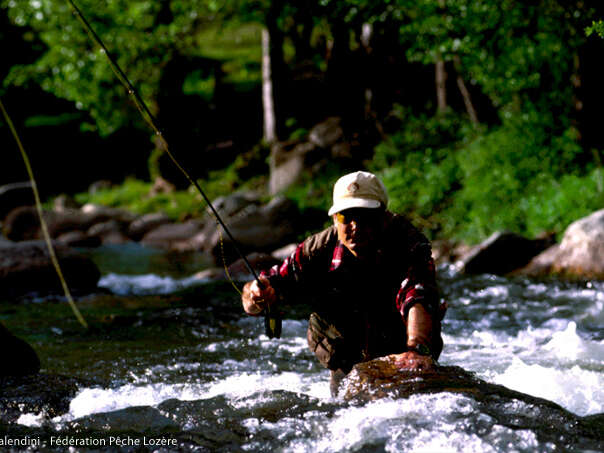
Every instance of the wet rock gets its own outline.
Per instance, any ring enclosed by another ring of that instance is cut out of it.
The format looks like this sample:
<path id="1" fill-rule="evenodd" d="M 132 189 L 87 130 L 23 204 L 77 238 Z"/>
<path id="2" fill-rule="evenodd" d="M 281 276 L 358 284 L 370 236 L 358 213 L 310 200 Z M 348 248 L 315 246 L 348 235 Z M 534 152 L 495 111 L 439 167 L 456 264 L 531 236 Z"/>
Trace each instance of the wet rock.
<path id="1" fill-rule="evenodd" d="M 108 221 L 94 224 L 87 232 L 88 236 L 99 238 L 103 244 L 122 244 L 129 242 L 129 238 L 122 232 L 127 228 L 126 224 L 114 219 Z"/>
<path id="2" fill-rule="evenodd" d="M 39 373 L 40 368 L 40 362 L 38 357 L 33 348 L 25 341 L 14 336 L 0 323 L 0 343 L 1 347 L 0 360 L 0 377 L 13 376 L 22 376 Z"/>
<path id="3" fill-rule="evenodd" d="M 489 273 L 493 274 L 502 275 L 509 273 L 526 265 L 533 257 L 553 244 L 553 238 L 548 238 L 531 240 L 517 234 L 508 232 L 496 232 L 482 243 L 471 249 L 469 253 L 463 256 L 458 264 L 461 271 L 467 274 Z"/>
<path id="4" fill-rule="evenodd" d="M 271 202 L 260 207 L 250 206 L 243 215 L 239 215 L 235 219 L 229 220 L 229 229 L 238 242 L 243 253 L 254 251 L 268 252 L 291 241 L 295 233 L 295 227 L 299 214 L 294 204 L 283 197 L 275 197 Z M 239 258 L 228 236 L 223 233 L 221 242 L 219 230 L 215 230 L 213 235 L 207 242 L 205 249 L 211 252 L 217 263 L 222 263 L 223 259 L 227 262 L 231 262 Z"/>
<path id="5" fill-rule="evenodd" d="M 62 211 L 43 211 L 43 216 L 48 228 L 48 232 L 52 238 L 56 238 L 65 233 L 75 231 L 86 231 L 97 224 L 110 221 L 117 222 L 121 225 L 127 225 L 135 216 L 125 211 L 89 205 L 85 205 L 82 210 L 64 208 Z M 4 225 L 4 233 L 10 240 L 19 241 L 43 238 L 42 235 L 38 213 L 35 207 L 19 207 L 11 212 L 6 218 Z"/>
<path id="6" fill-rule="evenodd" d="M 105 413 L 98 413 L 77 419 L 67 424 L 68 427 L 80 430 L 101 431 L 106 430 L 107 426 L 116 428 L 123 432 L 132 432 L 151 435 L 164 434 L 180 431 L 179 425 L 162 414 L 158 409 L 147 406 L 135 406 L 123 409 Z"/>
<path id="7" fill-rule="evenodd" d="M 596 451 L 604 447 L 604 440 L 599 429 L 602 425 L 601 416 L 591 417 L 579 417 L 550 401 L 512 390 L 500 385 L 487 383 L 464 369 L 454 366 L 437 366 L 425 371 L 411 371 L 401 370 L 396 367 L 392 355 L 356 365 L 342 383 L 341 391 L 346 401 L 365 402 L 383 398 L 406 398 L 415 394 L 445 392 L 462 394 L 475 400 L 481 413 L 485 413 L 494 418 L 499 424 L 515 429 L 528 429 L 536 432 L 542 441 L 548 441 L 560 446 L 573 444 L 587 450 L 592 449 Z"/>
<path id="8" fill-rule="evenodd" d="M 73 231 L 62 234 L 56 238 L 56 241 L 61 244 L 72 247 L 90 247 L 92 248 L 100 246 L 102 242 L 100 237 L 96 236 L 91 236 L 81 231 Z"/>
<path id="9" fill-rule="evenodd" d="M 191 220 L 183 223 L 176 223 L 164 224 L 152 230 L 143 237 L 141 243 L 148 246 L 169 250 L 182 249 L 184 244 L 188 241 L 190 241 L 203 230 L 203 222 L 199 220 Z"/>
<path id="10" fill-rule="evenodd" d="M 4 219 L 8 214 L 10 212 L 14 209 L 21 206 L 31 206 L 35 204 L 31 183 L 29 182 L 21 182 L 3 185 L 0 186 L 0 220 Z"/>
<path id="11" fill-rule="evenodd" d="M 143 238 L 145 234 L 165 224 L 171 223 L 171 219 L 164 213 L 149 213 L 151 214 L 146 214 L 134 220 L 129 226 L 127 232 L 128 236 L 134 240 L 137 241 Z"/>
<path id="12" fill-rule="evenodd" d="M 90 225 L 110 220 L 115 220 L 124 224 L 128 224 L 134 221 L 137 217 L 134 213 L 121 209 L 113 208 L 105 206 L 89 203 L 82 206 L 81 211 L 82 213 L 87 214 Z"/>
<path id="13" fill-rule="evenodd" d="M 247 207 L 251 205 L 260 205 L 259 196 L 253 192 L 238 192 L 227 196 L 219 197 L 212 202 L 213 205 L 222 217 L 229 218 L 235 216 Z"/>
<path id="14" fill-rule="evenodd" d="M 281 261 L 270 255 L 263 253 L 254 252 L 246 256 L 247 259 L 252 268 L 258 273 L 270 269 L 273 265 L 277 265 L 281 263 Z M 253 278 L 243 259 L 240 258 L 227 267 L 232 279 L 237 280 L 248 280 Z"/>
<path id="15" fill-rule="evenodd" d="M 7 423 L 13 423 L 23 414 L 29 413 L 38 414 L 42 413 L 49 418 L 61 415 L 69 411 L 69 405 L 82 381 L 74 378 L 59 375 L 37 374 L 20 377 L 0 377 L 0 414 L 0 422 Z"/>
<path id="16" fill-rule="evenodd" d="M 43 241 L 25 241 L 16 243 L 0 243 L 0 293 L 4 296 L 17 296 L 32 292 L 61 291 L 60 281 L 52 264 L 46 245 Z M 100 272 L 92 260 L 65 246 L 55 243 L 54 247 L 65 279 L 71 290 L 89 292 L 95 290 L 100 276 Z"/>

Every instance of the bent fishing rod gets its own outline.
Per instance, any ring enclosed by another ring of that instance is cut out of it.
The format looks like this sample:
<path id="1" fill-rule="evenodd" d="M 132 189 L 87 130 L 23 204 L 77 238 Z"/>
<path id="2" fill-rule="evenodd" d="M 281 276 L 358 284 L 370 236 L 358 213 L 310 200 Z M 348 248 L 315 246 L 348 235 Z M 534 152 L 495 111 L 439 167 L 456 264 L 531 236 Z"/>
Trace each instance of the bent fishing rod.
<path id="1" fill-rule="evenodd" d="M 111 69 L 133 99 L 136 106 L 146 123 L 151 127 L 158 138 L 161 147 L 171 160 L 186 178 L 190 184 L 196 188 L 210 209 L 215 219 L 226 233 L 238 255 L 242 258 L 247 268 L 258 284 L 261 289 L 265 288 L 246 256 L 242 252 L 238 243 L 201 187 L 182 166 L 171 152 L 163 133 L 159 127 L 156 119 L 149 109 L 147 105 L 116 60 L 111 54 L 100 37 L 95 31 L 82 12 L 73 0 L 68 0 L 76 16 L 86 31 L 108 59 Z M 272 311 L 268 305 L 264 311 L 266 335 L 270 338 L 279 338 L 281 333 L 281 319 L 278 310 Z"/>

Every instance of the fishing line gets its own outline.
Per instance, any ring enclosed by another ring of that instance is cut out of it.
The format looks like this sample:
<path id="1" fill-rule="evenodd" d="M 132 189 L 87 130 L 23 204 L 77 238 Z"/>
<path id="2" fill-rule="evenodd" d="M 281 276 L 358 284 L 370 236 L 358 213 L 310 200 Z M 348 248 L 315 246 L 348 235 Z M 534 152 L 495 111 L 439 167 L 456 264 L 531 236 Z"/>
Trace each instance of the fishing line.
<path id="1" fill-rule="evenodd" d="M 207 196 L 200 186 L 180 164 L 170 150 L 167 142 L 162 132 L 158 126 L 157 121 L 140 95 L 138 91 L 130 81 L 108 49 L 73 0 L 68 0 L 76 16 L 93 41 L 97 43 L 107 58 L 112 70 L 133 100 L 142 117 L 153 130 L 158 138 L 160 146 L 186 178 L 198 191 L 210 209 L 214 218 L 226 233 L 238 255 L 242 258 L 250 273 L 258 283 L 259 287 L 264 288 L 258 276 L 246 257 L 241 251 L 239 245 Z M 271 338 L 280 336 L 280 321 L 277 310 L 274 314 L 267 304 L 265 311 L 265 327 L 267 336 Z M 236 287 L 227 270 L 226 274 L 232 285 Z"/>
<path id="2" fill-rule="evenodd" d="M 69 304 L 77 319 L 84 328 L 89 328 L 87 323 L 76 306 L 64 277 L 53 247 L 51 241 L 46 222 L 44 219 L 41 201 L 29 159 L 11 119 L 0 98 L 0 109 L 17 144 L 26 167 L 34 195 L 35 203 L 41 226 L 44 239 L 46 243 L 51 261 L 59 278 L 63 290 Z"/>

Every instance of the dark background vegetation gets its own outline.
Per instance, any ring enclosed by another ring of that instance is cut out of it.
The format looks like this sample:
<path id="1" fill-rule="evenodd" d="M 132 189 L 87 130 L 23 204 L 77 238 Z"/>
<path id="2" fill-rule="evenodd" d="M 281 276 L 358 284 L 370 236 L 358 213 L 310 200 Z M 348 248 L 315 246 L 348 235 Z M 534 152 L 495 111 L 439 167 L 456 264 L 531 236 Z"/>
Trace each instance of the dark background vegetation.
<path id="1" fill-rule="evenodd" d="M 476 241 L 497 230 L 507 229 L 535 236 L 546 231 L 560 234 L 570 222 L 604 206 L 602 169 L 604 84 L 604 41 L 600 36 L 604 5 L 600 0 L 487 1 L 483 0 L 383 0 L 253 1 L 223 0 L 81 0 L 77 2 L 155 114 L 175 154 L 213 197 L 239 189 L 266 187 L 268 147 L 262 140 L 263 110 L 261 94 L 261 30 L 267 29 L 271 37 L 271 60 L 278 139 L 302 139 L 311 127 L 329 116 L 341 116 L 348 141 L 357 141 L 366 151 L 354 165 L 379 173 L 390 191 L 392 210 L 406 213 L 431 236 Z M 177 218 L 204 210 L 172 165 L 159 152 L 150 132 L 97 46 L 89 39 L 65 0 L 0 0 L 1 96 L 20 132 L 44 195 L 84 192 L 94 180 L 107 179 L 120 185 L 93 200 L 144 211 L 167 208 Z M 342 169 L 336 161 L 315 174 L 310 173 L 285 194 L 304 208 L 328 208 L 331 186 Z M 0 184 L 26 180 L 25 169 L 7 128 L 0 121 Z M 145 197 L 153 180 L 160 174 L 184 191 L 151 200 Z"/>

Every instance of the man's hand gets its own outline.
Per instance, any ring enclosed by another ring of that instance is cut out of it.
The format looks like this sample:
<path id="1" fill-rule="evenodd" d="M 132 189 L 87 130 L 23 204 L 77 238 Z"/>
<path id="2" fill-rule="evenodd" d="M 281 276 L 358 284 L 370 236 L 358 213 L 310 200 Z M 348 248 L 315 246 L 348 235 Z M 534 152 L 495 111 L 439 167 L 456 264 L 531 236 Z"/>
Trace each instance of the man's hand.
<path id="1" fill-rule="evenodd" d="M 390 355 L 390 359 L 394 361 L 394 366 L 400 370 L 415 371 L 426 371 L 430 370 L 434 367 L 435 363 L 431 356 L 426 355 L 422 355 L 414 351 L 408 351 L 403 353 Z"/>
<path id="2" fill-rule="evenodd" d="M 256 280 L 249 282 L 244 286 L 242 296 L 242 301 L 245 312 L 251 315 L 258 315 L 268 306 L 272 305 L 276 300 L 276 294 L 268 279 L 264 277 L 260 277 L 259 279 L 262 285 L 262 289 Z"/>

